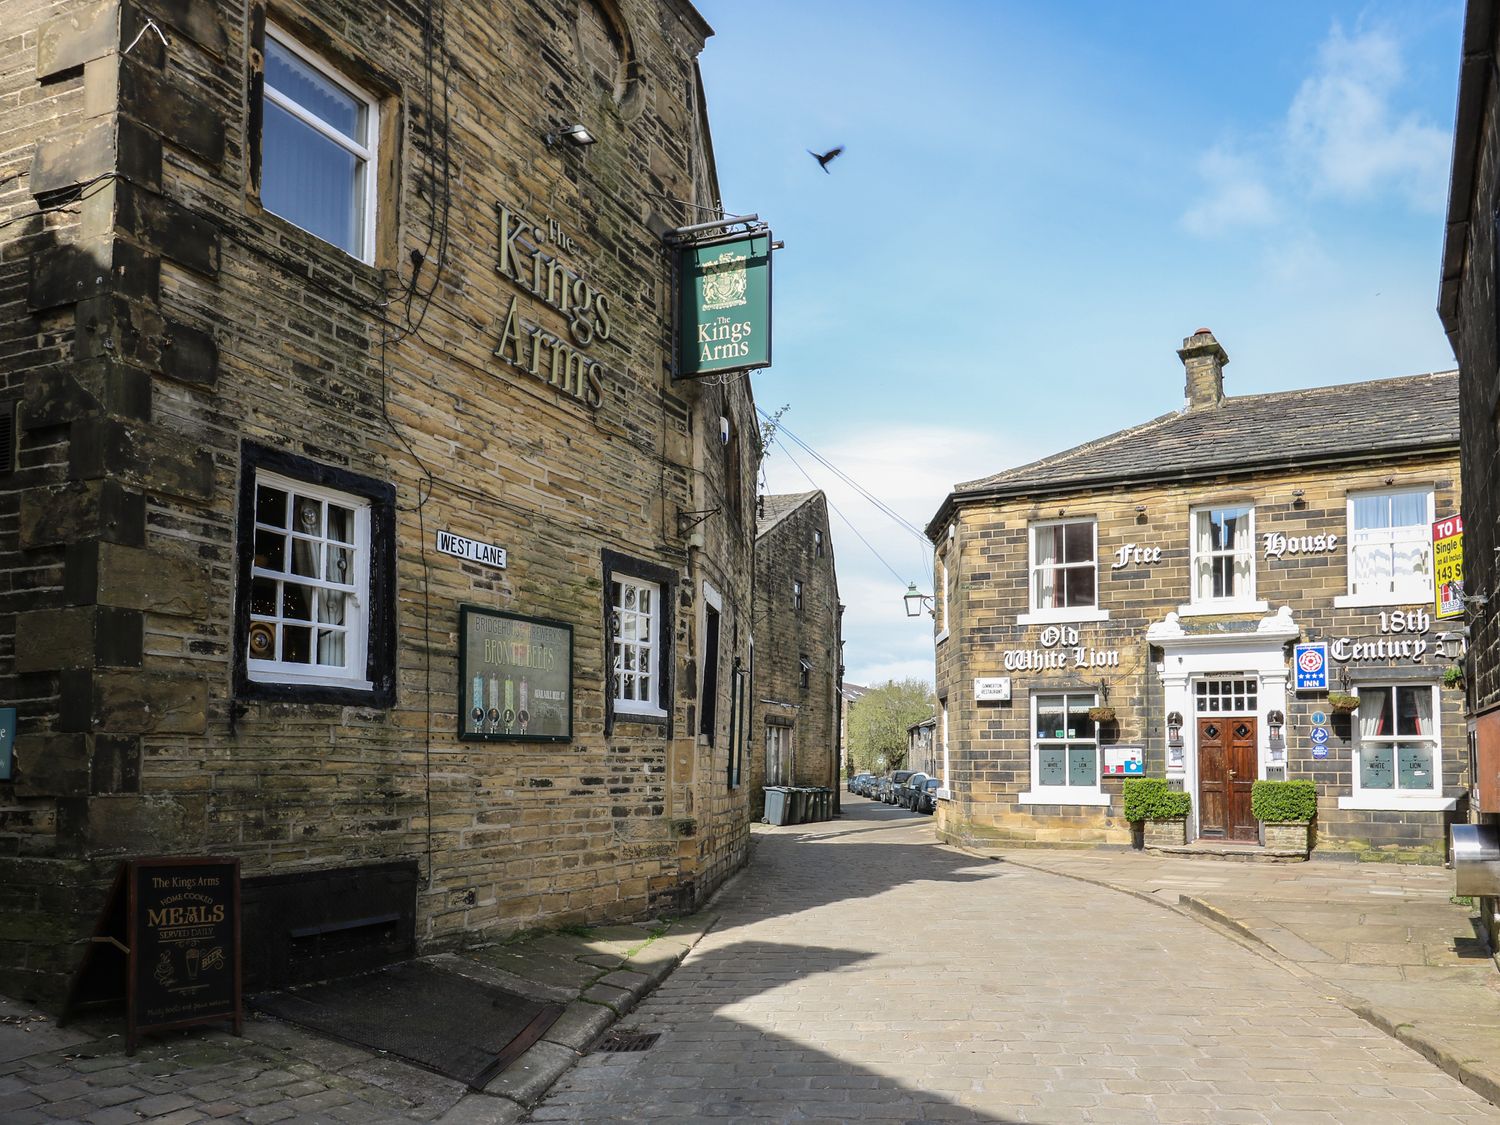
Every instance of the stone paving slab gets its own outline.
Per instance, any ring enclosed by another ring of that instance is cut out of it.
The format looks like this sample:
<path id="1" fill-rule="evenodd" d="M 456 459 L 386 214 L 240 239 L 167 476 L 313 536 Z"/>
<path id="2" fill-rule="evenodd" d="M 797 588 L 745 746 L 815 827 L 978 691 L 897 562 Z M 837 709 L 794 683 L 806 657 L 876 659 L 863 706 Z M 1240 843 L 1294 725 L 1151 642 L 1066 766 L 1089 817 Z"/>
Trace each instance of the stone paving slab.
<path id="1" fill-rule="evenodd" d="M 148 1036 L 133 1058 L 125 1054 L 122 1014 L 93 1013 L 60 1030 L 53 1019 L 29 1005 L 0 997 L 0 1120 L 9 1125 L 65 1121 L 101 1125 L 176 1125 L 219 1120 L 258 1125 L 280 1122 L 349 1122 L 357 1125 L 438 1120 L 450 1125 L 510 1125 L 626 1011 L 651 991 L 718 920 L 710 910 L 685 919 L 567 932 L 534 934 L 464 954 L 440 954 L 428 959 L 446 969 L 536 998 L 564 1001 L 564 1015 L 483 1094 L 470 1093 L 462 1084 L 400 1061 L 327 1039 L 252 1012 L 247 1014 L 242 1038 L 212 1026 Z"/>
<path id="2" fill-rule="evenodd" d="M 1150 906 L 1105 885 L 1092 887 L 934 845 L 928 820 L 851 797 L 844 820 L 817 826 L 756 829 L 752 870 L 718 901 L 723 920 L 630 1016 L 631 1029 L 661 1033 L 654 1047 L 635 1054 L 588 1054 L 560 1079 L 527 1120 L 603 1125 L 625 1122 L 1103 1122 L 1446 1122 L 1500 1120 L 1500 1112 L 1409 1048 L 1333 1000 L 1320 980 L 1246 939 L 1175 910 L 1181 894 L 1204 890 L 1195 879 L 1130 889 Z M 1292 897 L 1316 906 L 1317 894 L 1303 886 Z"/>
<path id="3" fill-rule="evenodd" d="M 1471 907 L 1453 900 L 1453 875 L 1448 870 L 1387 864 L 1350 864 L 1313 860 L 1292 868 L 1279 865 L 1236 865 L 1232 879 L 1214 874 L 1212 861 L 1150 855 L 1122 850 L 1056 851 L 1029 848 L 1022 851 L 976 848 L 975 853 L 1010 864 L 1106 886 L 1195 915 L 1244 937 L 1284 964 L 1313 976 L 1347 1008 L 1427 1058 L 1491 1102 L 1500 1105 L 1500 971 L 1478 937 Z"/>

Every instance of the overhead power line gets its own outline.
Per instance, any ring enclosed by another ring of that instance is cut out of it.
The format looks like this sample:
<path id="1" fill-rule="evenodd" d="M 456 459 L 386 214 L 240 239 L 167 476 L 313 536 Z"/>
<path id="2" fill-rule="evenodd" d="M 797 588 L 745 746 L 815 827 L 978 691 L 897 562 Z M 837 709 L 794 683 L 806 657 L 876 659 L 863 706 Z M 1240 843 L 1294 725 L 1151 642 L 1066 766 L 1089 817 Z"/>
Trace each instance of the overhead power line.
<path id="1" fill-rule="evenodd" d="M 854 534 L 886 568 L 896 579 L 899 583 L 909 581 L 898 574 L 891 565 L 858 530 L 825 493 L 825 501 L 828 505 Z M 803 467 L 787 452 L 786 456 L 793 466 L 797 468 L 815 489 L 818 487 L 816 483 Z"/>
<path id="2" fill-rule="evenodd" d="M 899 526 L 918 538 L 930 552 L 931 544 L 923 530 L 907 520 L 887 504 L 818 452 L 778 421 L 774 436 L 784 435 L 796 445 Z M 773 421 L 771 415 L 757 407 L 757 411 L 765 421 Z"/>

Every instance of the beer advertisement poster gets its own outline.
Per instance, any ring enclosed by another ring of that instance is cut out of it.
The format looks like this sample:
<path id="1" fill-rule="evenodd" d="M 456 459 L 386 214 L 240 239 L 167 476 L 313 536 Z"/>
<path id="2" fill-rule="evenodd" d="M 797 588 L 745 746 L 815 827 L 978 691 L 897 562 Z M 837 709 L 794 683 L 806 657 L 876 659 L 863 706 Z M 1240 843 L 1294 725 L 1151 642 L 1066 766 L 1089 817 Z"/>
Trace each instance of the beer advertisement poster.
<path id="1" fill-rule="evenodd" d="M 571 625 L 471 606 L 463 606 L 460 618 L 460 661 L 459 738 L 469 740 L 568 742 L 572 738 Z"/>

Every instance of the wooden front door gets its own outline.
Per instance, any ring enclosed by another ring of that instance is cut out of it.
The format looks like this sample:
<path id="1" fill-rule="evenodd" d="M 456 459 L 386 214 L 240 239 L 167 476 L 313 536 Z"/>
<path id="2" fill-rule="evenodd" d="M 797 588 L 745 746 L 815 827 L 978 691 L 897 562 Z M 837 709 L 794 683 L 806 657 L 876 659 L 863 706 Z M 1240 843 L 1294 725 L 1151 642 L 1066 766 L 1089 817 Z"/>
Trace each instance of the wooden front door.
<path id="1" fill-rule="evenodd" d="M 1252 717 L 1214 716 L 1198 719 L 1199 832 L 1200 838 L 1253 843 L 1258 842 L 1258 826 L 1251 810 L 1251 788 L 1257 775 L 1257 752 L 1256 719 Z"/>

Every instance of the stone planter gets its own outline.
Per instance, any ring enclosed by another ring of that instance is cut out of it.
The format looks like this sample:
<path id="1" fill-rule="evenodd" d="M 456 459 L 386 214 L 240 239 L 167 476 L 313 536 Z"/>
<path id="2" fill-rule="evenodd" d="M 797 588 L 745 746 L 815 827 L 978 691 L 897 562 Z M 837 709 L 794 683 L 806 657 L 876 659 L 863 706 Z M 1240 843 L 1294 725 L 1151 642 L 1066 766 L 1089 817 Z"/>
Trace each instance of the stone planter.
<path id="1" fill-rule="evenodd" d="M 1148 848 L 1153 847 L 1178 847 L 1186 845 L 1186 818 L 1175 818 L 1163 820 L 1147 819 L 1144 823 L 1144 846 Z"/>
<path id="2" fill-rule="evenodd" d="M 1267 849 L 1283 851 L 1296 851 L 1306 855 L 1310 850 L 1311 823 L 1306 821 L 1293 822 L 1263 822 L 1264 836 L 1264 845 Z"/>

